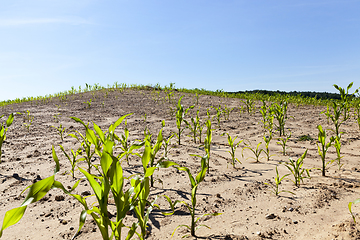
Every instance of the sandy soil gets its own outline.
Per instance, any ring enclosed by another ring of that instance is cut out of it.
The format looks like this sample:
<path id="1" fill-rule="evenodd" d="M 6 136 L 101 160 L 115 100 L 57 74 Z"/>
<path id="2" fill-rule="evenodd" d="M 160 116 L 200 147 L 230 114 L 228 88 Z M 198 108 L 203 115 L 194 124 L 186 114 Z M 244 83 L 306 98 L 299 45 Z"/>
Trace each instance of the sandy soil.
<path id="1" fill-rule="evenodd" d="M 214 127 L 210 165 L 210 172 L 199 186 L 197 209 L 199 216 L 204 213 L 219 212 L 224 214 L 214 217 L 204 217 L 199 223 L 208 225 L 211 229 L 203 227 L 197 231 L 198 239 L 360 239 L 359 226 L 354 224 L 348 210 L 348 203 L 360 197 L 359 132 L 356 122 L 352 119 L 342 126 L 341 130 L 345 132 L 342 139 L 343 166 L 340 171 L 335 163 L 329 166 L 326 173 L 328 177 L 322 177 L 320 170 L 311 170 L 312 179 L 306 179 L 299 188 L 295 187 L 290 176 L 280 184 L 280 190 L 293 191 L 295 195 L 283 192 L 279 196 L 275 196 L 264 182 L 273 182 L 277 165 L 281 176 L 290 172 L 281 162 L 296 159 L 308 148 L 308 154 L 304 161 L 304 168 L 318 168 L 322 165 L 317 150 L 316 142 L 318 131 L 316 125 L 320 124 L 327 128 L 332 128 L 324 115 L 319 113 L 325 108 L 310 106 L 289 106 L 288 114 L 293 117 L 288 120 L 286 128 L 291 130 L 292 135 L 288 143 L 287 156 L 282 155 L 280 145 L 276 144 L 278 135 L 270 142 L 271 160 L 267 162 L 262 152 L 260 163 L 255 163 L 251 150 L 245 149 L 242 156 L 243 143 L 237 150 L 236 155 L 243 164 L 236 163 L 236 168 L 232 168 L 226 136 L 221 135 L 226 132 L 239 139 L 246 139 L 255 147 L 262 139 L 264 131 L 260 122 L 261 116 L 258 111 L 252 115 L 245 113 L 239 114 L 238 107 L 243 104 L 237 99 L 230 99 L 211 96 L 200 96 L 199 105 L 187 115 L 193 117 L 199 106 L 201 119 L 206 119 L 206 109 L 220 104 L 235 108 L 228 120 L 221 119 L 220 129 L 213 120 Z M 60 150 L 59 145 L 63 145 L 67 152 L 78 147 L 76 140 L 68 136 L 62 142 L 54 126 L 64 125 L 67 132 L 77 130 L 84 133 L 83 127 L 68 117 L 75 116 L 86 122 L 95 122 L 104 130 L 122 115 L 134 112 L 128 119 L 131 140 L 142 139 L 145 126 L 156 135 L 161 127 L 161 121 L 165 120 L 164 136 L 168 136 L 177 129 L 175 119 L 171 115 L 170 107 L 175 107 L 166 100 L 155 101 L 156 97 L 151 90 L 136 91 L 127 90 L 123 92 L 115 91 L 77 94 L 62 100 L 56 99 L 46 104 L 34 102 L 8 106 L 0 110 L 0 115 L 29 110 L 34 119 L 28 131 L 24 125 L 24 115 L 17 115 L 8 132 L 8 138 L 4 144 L 0 175 L 1 186 L 0 215 L 2 220 L 5 212 L 21 204 L 26 194 L 19 196 L 22 190 L 33 182 L 53 175 L 54 165 L 51 154 L 52 145 L 54 145 L 61 164 L 61 171 L 55 178 L 66 186 L 71 186 L 76 182 L 68 173 L 71 165 Z M 76 200 L 58 190 L 54 189 L 40 201 L 29 206 L 23 218 L 19 223 L 6 229 L 2 239 L 71 239 L 78 227 L 79 217 L 82 207 Z M 163 184 L 156 182 L 155 187 L 151 189 L 151 196 L 167 194 L 173 200 L 190 201 L 190 181 L 186 174 L 171 168 L 155 172 L 155 177 L 163 180 Z M 150 218 L 148 239 L 170 239 L 172 232 L 179 224 L 190 224 L 190 216 L 184 206 L 178 205 L 173 216 L 162 216 L 158 210 L 153 211 Z M 193 173 L 200 167 L 199 159 L 189 154 L 204 154 L 203 148 L 184 133 L 180 147 L 173 138 L 169 158 L 182 166 L 188 166 Z M 101 239 L 100 233 L 89 215 L 83 229 L 76 239 Z M 142 171 L 139 157 L 131 156 L 130 165 L 123 163 L 124 172 L 127 176 Z M 186 108 L 196 101 L 194 95 L 175 92 L 175 100 L 184 95 L 182 102 Z M 79 194 L 85 195 L 93 192 L 85 179 L 75 191 Z M 188 232 L 183 228 L 176 231 L 172 239 L 179 239 Z M 158 203 L 164 210 L 169 208 L 164 198 L 159 198 Z M 335 148 L 331 147 L 328 154 L 328 160 L 336 158 Z M 315 140 L 305 141 L 298 140 L 301 135 L 308 135 Z M 360 206 L 354 205 L 353 212 L 360 212 Z M 80 171 L 75 172 L 76 179 L 81 177 Z M 91 108 L 85 102 L 92 98 Z M 133 215 L 125 222 L 130 225 Z M 120 135 L 124 124 L 117 129 Z M 88 204 L 95 198 L 89 197 Z M 99 159 L 95 159 L 94 164 L 99 163 Z M 160 97 L 165 98 L 163 92 Z M 213 116 L 215 111 L 211 110 Z"/>

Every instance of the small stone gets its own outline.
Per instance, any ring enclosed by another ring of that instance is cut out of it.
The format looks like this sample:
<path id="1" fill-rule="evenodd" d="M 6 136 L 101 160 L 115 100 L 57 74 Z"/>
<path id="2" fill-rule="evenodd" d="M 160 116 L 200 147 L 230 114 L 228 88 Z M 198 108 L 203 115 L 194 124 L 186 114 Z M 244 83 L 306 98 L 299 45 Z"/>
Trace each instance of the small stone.
<path id="1" fill-rule="evenodd" d="M 298 221 L 294 220 L 293 219 L 293 223 L 296 224 L 298 223 Z"/>
<path id="2" fill-rule="evenodd" d="M 294 210 L 291 206 L 288 210 L 292 212 Z"/>
<path id="3" fill-rule="evenodd" d="M 218 192 L 216 195 L 216 197 L 221 198 L 221 196 Z"/>
<path id="4" fill-rule="evenodd" d="M 255 233 L 257 234 L 255 235 L 261 235 L 261 232 L 259 231 Z"/>
<path id="5" fill-rule="evenodd" d="M 87 191 L 84 191 L 80 194 L 83 196 L 87 196 L 91 195 L 91 193 L 88 189 Z"/>
<path id="6" fill-rule="evenodd" d="M 65 225 L 68 223 L 66 220 L 62 220 L 61 222 L 64 226 Z"/>
<path id="7" fill-rule="evenodd" d="M 57 195 L 56 197 L 55 195 L 55 200 L 58 201 L 62 201 L 66 198 L 62 195 Z"/>
<path id="8" fill-rule="evenodd" d="M 265 215 L 267 216 L 264 218 L 268 219 L 272 219 L 276 218 L 276 215 L 272 213 L 272 214 Z"/>

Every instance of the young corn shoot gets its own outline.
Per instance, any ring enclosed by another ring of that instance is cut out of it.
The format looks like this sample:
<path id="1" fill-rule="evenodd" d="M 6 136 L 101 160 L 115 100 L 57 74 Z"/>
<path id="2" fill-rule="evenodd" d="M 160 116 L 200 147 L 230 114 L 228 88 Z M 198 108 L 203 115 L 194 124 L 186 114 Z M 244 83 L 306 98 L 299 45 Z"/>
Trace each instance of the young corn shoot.
<path id="1" fill-rule="evenodd" d="M 304 178 L 310 178 L 310 176 L 309 169 L 302 168 L 303 164 L 303 161 L 306 156 L 307 152 L 307 150 L 306 150 L 299 159 L 295 161 L 290 158 L 289 157 L 289 162 L 284 162 L 285 165 L 289 170 L 293 176 L 294 178 L 294 180 L 292 180 L 295 185 L 295 186 L 299 187 Z M 307 176 L 304 176 L 304 174 L 306 171 Z"/>
<path id="2" fill-rule="evenodd" d="M 190 109 L 194 108 L 194 106 L 191 106 L 185 110 L 184 109 L 183 104 L 182 106 L 181 101 L 183 97 L 182 95 L 178 101 L 176 115 L 176 123 L 178 130 L 177 136 L 178 138 L 178 144 L 181 145 L 181 134 L 186 128 L 187 127 L 183 128 L 182 127 L 181 125 L 184 120 L 184 117 Z"/>
<path id="3" fill-rule="evenodd" d="M 279 142 L 277 142 L 277 144 L 282 146 L 282 150 L 281 152 L 284 156 L 286 155 L 286 151 L 287 147 L 286 146 L 287 142 L 291 137 L 291 133 L 290 131 L 289 135 L 285 135 L 285 137 L 279 138 L 278 137 Z"/>
<path id="4" fill-rule="evenodd" d="M 230 153 L 231 157 L 231 162 L 233 166 L 234 169 L 235 167 L 235 160 L 241 164 L 241 162 L 237 157 L 236 159 L 235 153 L 237 148 L 243 141 L 244 140 L 239 140 L 236 144 L 235 141 L 238 138 L 236 137 L 233 139 L 228 132 L 221 135 L 224 136 L 226 134 L 227 134 L 227 137 L 228 143 L 230 147 L 230 151 L 227 151 Z"/>
<path id="5" fill-rule="evenodd" d="M 265 135 L 263 137 L 265 144 L 265 148 L 263 152 L 266 154 L 267 161 L 269 161 L 272 156 L 273 156 L 275 155 L 270 155 L 270 152 L 269 145 L 271 141 L 273 136 L 271 131 L 270 133 L 269 131 L 269 136 Z"/>
<path id="6" fill-rule="evenodd" d="M 204 146 L 206 154 L 208 155 L 207 160 L 207 170 L 209 174 L 210 165 L 209 167 L 210 161 L 210 154 L 212 138 L 212 132 L 211 125 L 212 125 L 210 120 L 207 120 L 206 123 L 207 128 L 205 141 L 204 142 Z"/>
<path id="7" fill-rule="evenodd" d="M 71 165 L 71 173 L 73 180 L 75 177 L 75 169 L 78 162 L 82 160 L 81 158 L 79 159 L 77 159 L 78 155 L 81 154 L 82 151 L 81 148 L 80 148 L 74 152 L 73 148 L 72 150 L 71 148 L 71 157 L 67 154 L 63 146 L 61 145 L 60 144 L 60 148 L 69 161 Z"/>
<path id="8" fill-rule="evenodd" d="M 321 125 L 318 125 L 317 127 L 319 131 L 318 135 L 318 139 L 320 144 L 320 147 L 318 143 L 317 144 L 318 148 L 318 152 L 321 158 L 322 162 L 322 176 L 325 176 L 325 169 L 327 165 L 333 163 L 334 160 L 331 160 L 327 162 L 325 161 L 326 157 L 326 154 L 328 150 L 332 145 L 336 138 L 332 136 L 330 139 L 330 140 L 327 144 L 326 141 L 326 131 L 325 129 L 323 130 Z"/>
<path id="9" fill-rule="evenodd" d="M 191 116 L 190 119 L 192 121 L 188 122 L 188 121 L 184 119 L 185 124 L 186 124 L 188 129 L 190 130 L 190 135 L 187 136 L 194 138 L 193 139 L 195 144 L 196 144 L 197 134 L 199 130 L 200 125 L 199 110 L 197 110 L 196 116 L 195 118 Z"/>
<path id="10" fill-rule="evenodd" d="M 354 223 L 356 223 L 355 216 L 352 211 L 352 206 L 353 204 L 357 204 L 360 203 L 360 198 L 353 201 L 354 202 L 349 202 L 348 206 L 349 210 L 349 212 L 350 212 L 353 219 Z"/>
<path id="11" fill-rule="evenodd" d="M 191 205 L 184 201 L 181 201 L 187 208 L 189 210 L 191 217 L 191 221 L 190 225 L 180 225 L 176 227 L 171 236 L 173 236 L 176 230 L 181 227 L 185 227 L 189 229 L 190 231 L 191 236 L 195 236 L 196 230 L 202 226 L 209 228 L 209 227 L 205 225 L 201 225 L 197 226 L 197 222 L 203 217 L 208 215 L 215 216 L 222 214 L 217 212 L 208 214 L 205 214 L 201 216 L 196 218 L 196 202 L 197 204 L 196 198 L 197 190 L 199 185 L 204 179 L 206 174 L 207 168 L 207 163 L 209 157 L 207 153 L 204 157 L 199 156 L 201 159 L 201 168 L 200 170 L 197 174 L 195 178 L 193 176 L 190 171 L 187 167 L 175 167 L 179 170 L 182 171 L 186 171 L 189 177 L 191 185 Z"/>
<path id="12" fill-rule="evenodd" d="M 252 150 L 250 151 L 256 156 L 254 157 L 248 157 L 253 159 L 257 161 L 255 162 L 258 163 L 261 158 L 260 157 L 261 152 L 264 152 L 264 149 L 259 149 L 259 146 L 263 143 L 261 142 L 258 143 L 256 148 L 251 148 L 251 147 L 250 143 L 248 143 L 244 142 L 244 144 L 247 146 L 242 149 L 242 155 L 244 158 L 243 151 L 246 149 Z"/>
<path id="13" fill-rule="evenodd" d="M 62 142 L 64 140 L 64 136 L 66 129 L 66 128 L 61 125 L 63 124 L 60 124 L 59 127 L 51 126 L 52 127 L 57 130 L 57 133 L 60 137 Z"/>
<path id="14" fill-rule="evenodd" d="M 94 156 L 95 152 L 92 148 L 91 145 L 92 145 L 88 138 L 84 137 L 80 132 L 76 131 L 76 133 L 80 136 L 82 140 L 80 140 L 78 136 L 74 134 L 71 133 L 69 134 L 68 135 L 76 139 L 81 145 L 82 149 L 81 153 L 83 154 L 83 157 L 78 160 L 81 161 L 85 160 L 88 166 L 88 173 L 91 173 L 91 169 L 93 165 L 92 162 L 93 154 Z M 77 118 L 73 119 L 76 121 Z"/>
<path id="15" fill-rule="evenodd" d="M 291 174 L 287 174 L 281 177 L 279 175 L 277 165 L 276 168 L 276 175 L 274 179 L 275 185 L 270 183 L 265 183 L 267 182 L 263 183 L 271 187 L 272 187 L 272 192 L 277 196 L 282 192 L 287 192 L 293 194 L 294 194 L 294 193 L 290 191 L 284 190 L 279 191 L 279 185 L 280 185 L 282 180 L 286 177 L 290 175 Z"/>
<path id="16" fill-rule="evenodd" d="M 1 123 L 0 126 L 0 164 L 1 162 L 2 150 L 2 146 L 4 142 L 6 139 L 6 134 L 9 128 L 13 122 L 14 118 L 14 114 L 12 113 L 11 113 L 6 121 L 6 123 L 4 124 Z M 1 117 L 0 115 L 0 119 L 4 116 L 2 115 Z"/>

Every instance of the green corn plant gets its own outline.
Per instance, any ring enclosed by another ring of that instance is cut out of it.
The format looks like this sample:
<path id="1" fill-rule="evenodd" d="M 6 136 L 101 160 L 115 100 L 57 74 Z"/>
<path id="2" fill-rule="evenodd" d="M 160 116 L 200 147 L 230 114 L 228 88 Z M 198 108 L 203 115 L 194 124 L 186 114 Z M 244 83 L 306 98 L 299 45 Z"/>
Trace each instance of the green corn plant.
<path id="1" fill-rule="evenodd" d="M 95 152 L 100 158 L 100 164 L 96 171 L 101 175 L 96 177 L 79 167 L 79 171 L 84 174 L 95 194 L 99 208 L 93 205 L 89 208 L 84 198 L 78 195 L 74 197 L 85 207 L 81 214 L 79 228 L 77 232 L 79 232 L 84 224 L 87 215 L 91 215 L 100 230 L 103 239 L 121 239 L 121 233 L 124 226 L 123 222 L 127 212 L 133 209 L 138 204 L 139 196 L 148 183 L 148 177 L 152 174 L 151 170 L 142 178 L 136 177 L 130 180 L 131 186 L 127 191 L 123 191 L 124 180 L 123 173 L 120 163 L 120 159 L 113 155 L 113 151 L 115 144 L 115 129 L 129 114 L 121 117 L 113 124 L 109 128 L 106 134 L 93 122 L 94 130 L 92 130 L 83 122 L 79 119 L 73 119 L 85 126 L 86 138 L 95 146 Z M 110 190 L 114 198 L 116 209 L 116 220 L 112 221 L 109 216 L 108 211 L 108 201 L 110 194 Z M 133 223 L 129 231 L 126 239 L 130 239 L 135 233 L 137 224 Z M 149 161 L 149 148 L 145 148 L 143 156 Z"/>
<path id="2" fill-rule="evenodd" d="M 248 96 L 245 100 L 241 100 L 241 102 L 243 102 L 245 104 L 247 113 L 251 115 L 255 109 L 255 103 L 254 99 L 250 96 Z"/>
<path id="3" fill-rule="evenodd" d="M 229 120 L 230 114 L 232 112 L 234 108 L 228 108 L 226 104 L 225 105 L 223 109 L 224 120 Z"/>
<path id="4" fill-rule="evenodd" d="M 318 136 L 318 140 L 321 145 L 320 147 L 318 143 L 317 144 L 318 148 L 318 152 L 321 158 L 322 162 L 322 176 L 325 176 L 325 169 L 327 165 L 333 163 L 334 160 L 331 160 L 327 162 L 325 160 L 327 151 L 332 145 L 335 140 L 335 137 L 331 137 L 329 142 L 327 144 L 326 141 L 326 131 L 325 129 L 323 130 L 321 125 L 318 125 L 317 127 L 319 131 Z"/>
<path id="5" fill-rule="evenodd" d="M 276 175 L 274 179 L 275 185 L 274 184 L 266 183 L 267 182 L 263 183 L 271 187 L 272 188 L 272 192 L 277 196 L 282 192 L 287 192 L 293 194 L 294 194 L 294 193 L 290 191 L 284 190 L 279 191 L 279 185 L 280 185 L 282 180 L 286 177 L 290 175 L 291 174 L 287 174 L 281 177 L 279 175 L 277 165 L 276 168 Z"/>
<path id="6" fill-rule="evenodd" d="M 72 178 L 74 179 L 75 177 L 75 169 L 78 162 L 82 160 L 81 159 L 77 159 L 78 155 L 81 154 L 81 148 L 80 148 L 74 152 L 73 148 L 72 150 L 71 148 L 71 157 L 67 154 L 63 146 L 61 145 L 60 144 L 60 148 L 69 161 L 71 165 L 71 170 L 70 170 Z"/>
<path id="7" fill-rule="evenodd" d="M 0 128 L 0 162 L 1 164 L 2 150 L 2 146 L 4 142 L 6 139 L 6 134 L 8 130 L 8 129 L 12 124 L 14 119 L 14 115 L 15 114 L 11 113 L 6 121 L 6 123 L 5 124 L 1 123 Z M 1 117 L 0 115 L 0 119 L 4 116 L 2 115 Z"/>
<path id="8" fill-rule="evenodd" d="M 281 152 L 284 156 L 286 155 L 286 151 L 287 147 L 286 146 L 287 142 L 291 137 L 291 133 L 290 131 L 289 135 L 286 135 L 285 133 L 285 137 L 279 138 L 278 137 L 279 142 L 277 142 L 277 144 L 282 146 L 282 150 Z"/>
<path id="9" fill-rule="evenodd" d="M 350 115 L 347 115 L 347 117 L 341 118 L 342 115 L 345 110 L 346 106 L 345 104 L 336 102 L 337 101 L 333 101 L 332 104 L 332 111 L 328 113 L 328 112 L 323 113 L 329 118 L 330 118 L 334 125 L 335 129 L 333 130 L 332 130 L 335 134 L 337 136 L 341 136 L 339 135 L 343 132 L 340 132 L 340 127 L 344 122 L 350 118 Z"/>
<path id="10" fill-rule="evenodd" d="M 349 212 L 350 212 L 353 219 L 354 223 L 356 223 L 355 216 L 352 211 L 352 206 L 353 204 L 357 204 L 360 203 L 360 198 L 353 201 L 354 202 L 349 202 L 348 206 L 349 210 Z"/>
<path id="11" fill-rule="evenodd" d="M 295 185 L 295 186 L 299 187 L 304 178 L 310 178 L 310 176 L 309 169 L 307 169 L 303 168 L 303 163 L 305 156 L 306 158 L 307 151 L 307 149 L 298 160 L 295 161 L 290 158 L 289 157 L 289 162 L 286 162 L 284 163 L 285 165 L 289 170 L 293 176 L 294 178 L 294 180 L 292 180 Z M 305 172 L 307 176 L 303 176 Z"/>
<path id="12" fill-rule="evenodd" d="M 341 158 L 343 158 L 343 156 L 341 156 L 341 143 L 339 138 L 335 137 L 334 144 L 335 150 L 336 148 L 337 158 L 335 160 L 336 164 L 337 163 L 339 171 L 341 168 L 344 164 L 341 163 Z"/>
<path id="13" fill-rule="evenodd" d="M 143 117 L 145 124 L 147 120 L 147 114 L 146 113 L 141 117 Z"/>
<path id="14" fill-rule="evenodd" d="M 331 105 L 327 104 L 327 108 L 326 111 L 322 111 L 321 114 L 324 114 L 327 118 L 327 124 L 331 123 L 330 122 L 330 118 L 331 114 L 330 110 L 330 106 Z"/>
<path id="15" fill-rule="evenodd" d="M 91 173 L 91 169 L 93 165 L 92 162 L 93 155 L 95 154 L 95 150 L 93 149 L 92 148 L 92 144 L 86 136 L 90 135 L 87 133 L 84 137 L 84 135 L 77 131 L 75 131 L 80 137 L 80 139 L 77 135 L 70 133 L 68 135 L 74 138 L 81 144 L 83 157 L 82 156 L 81 161 L 84 160 L 85 160 L 88 166 L 88 170 L 87 170 L 89 174 Z M 75 117 L 69 117 L 72 119 L 77 122 L 81 121 L 82 122 L 81 120 Z"/>
<path id="16" fill-rule="evenodd" d="M 202 133 L 204 129 L 205 125 L 206 127 L 206 123 L 205 121 L 202 125 L 199 121 L 198 130 L 198 137 L 200 145 L 202 142 L 202 137 L 203 133 Z"/>
<path id="17" fill-rule="evenodd" d="M 233 139 L 228 132 L 221 135 L 224 136 L 226 134 L 227 134 L 227 137 L 228 143 L 230 147 L 230 151 L 227 151 L 230 153 L 231 157 L 231 162 L 233 166 L 234 169 L 235 167 L 235 160 L 241 164 L 241 161 L 237 158 L 235 157 L 235 153 L 237 148 L 243 141 L 244 140 L 239 140 L 236 144 L 235 141 L 238 138 L 236 137 Z"/>
<path id="18" fill-rule="evenodd" d="M 157 139 L 154 145 L 151 144 L 151 139 L 152 135 L 148 132 L 145 136 L 145 140 L 148 145 L 150 148 L 150 160 L 149 164 L 150 168 L 157 167 L 155 166 L 163 160 L 163 158 L 162 158 L 157 162 L 155 162 L 156 155 L 159 151 L 160 150 L 163 143 L 163 137 L 162 133 L 163 129 L 161 129 L 158 134 Z M 154 181 L 153 176 L 152 174 L 150 179 L 151 185 L 152 188 L 154 185 Z"/>
<path id="19" fill-rule="evenodd" d="M 210 154 L 212 138 L 212 130 L 211 125 L 212 125 L 210 120 L 207 120 L 206 123 L 207 128 L 205 141 L 204 142 L 204 148 L 208 157 L 207 158 L 207 170 L 209 174 L 210 165 L 209 167 L 210 161 Z"/>
<path id="20" fill-rule="evenodd" d="M 220 105 L 217 107 L 212 106 L 212 109 L 213 107 L 216 111 L 216 115 L 215 115 L 218 125 L 219 129 L 220 128 L 221 118 L 221 116 L 223 112 L 221 109 L 221 106 Z"/>
<path id="21" fill-rule="evenodd" d="M 191 221 L 190 225 L 180 225 L 176 227 L 171 236 L 173 236 L 176 230 L 181 227 L 185 227 L 190 230 L 190 232 L 191 236 L 195 236 L 196 230 L 202 226 L 209 228 L 209 227 L 205 225 L 201 225 L 197 226 L 197 222 L 203 217 L 209 215 L 216 216 L 222 214 L 220 213 L 215 213 L 205 214 L 201 216 L 196 218 L 196 205 L 197 201 L 196 198 L 197 190 L 199 185 L 204 179 L 206 174 L 207 168 L 207 163 L 209 157 L 207 153 L 206 155 L 202 157 L 198 156 L 201 158 L 201 168 L 200 170 L 197 174 L 195 178 L 193 176 L 190 171 L 187 167 L 175 167 L 180 171 L 186 171 L 189 177 L 191 185 L 191 204 L 186 203 L 188 202 L 183 201 L 179 202 L 185 205 L 189 211 L 191 216 Z"/>
<path id="22" fill-rule="evenodd" d="M 195 105 L 197 106 L 199 103 L 199 97 L 203 95 L 201 94 L 195 93 L 194 98 L 195 96 Z"/>
<path id="23" fill-rule="evenodd" d="M 163 155 L 164 158 L 168 158 L 168 156 L 167 156 L 169 151 L 170 151 L 172 147 L 170 147 L 170 144 L 171 140 L 175 134 L 174 132 L 173 134 L 172 134 L 168 137 L 163 139 L 164 154 Z"/>
<path id="24" fill-rule="evenodd" d="M 92 100 L 91 98 L 89 101 L 84 102 L 82 103 L 86 103 L 88 108 L 90 109 L 91 108 Z M 94 98 L 95 100 L 95 97 Z"/>
<path id="25" fill-rule="evenodd" d="M 178 144 L 181 145 L 181 134 L 186 128 L 187 127 L 183 128 L 182 127 L 181 125 L 184 120 L 184 116 L 186 115 L 189 110 L 194 108 L 194 106 L 190 106 L 190 107 L 184 110 L 184 108 L 182 104 L 181 105 L 181 100 L 183 97 L 182 95 L 179 100 L 177 105 L 176 118 L 176 124 L 178 129 L 178 133 L 176 134 L 178 138 Z"/>
<path id="26" fill-rule="evenodd" d="M 281 103 L 280 104 L 274 103 L 272 106 L 274 113 L 275 118 L 276 118 L 278 123 L 277 127 L 279 132 L 279 136 L 283 136 L 285 133 L 285 124 L 288 118 L 287 114 L 288 102 L 286 101 L 281 101 Z"/>
<path id="27" fill-rule="evenodd" d="M 184 119 L 183 121 L 184 121 L 187 126 L 187 127 L 190 131 L 191 134 L 187 136 L 194 138 L 193 139 L 195 144 L 196 144 L 197 133 L 198 133 L 200 125 L 199 110 L 197 110 L 195 118 L 191 116 L 190 118 L 190 122 Z"/>
<path id="28" fill-rule="evenodd" d="M 144 177 L 143 175 L 144 182 L 144 186 L 139 195 L 139 200 L 134 208 L 134 212 L 136 213 L 138 221 L 136 225 L 140 226 L 141 234 L 136 233 L 140 239 L 145 239 L 147 234 L 146 230 L 148 221 L 149 220 L 149 216 L 152 211 L 154 207 L 158 207 L 155 203 L 157 197 L 151 202 L 147 201 L 150 193 L 150 185 L 149 176 L 151 177 L 156 169 L 161 168 L 167 168 L 171 166 L 179 165 L 171 161 L 159 161 L 156 165 L 151 166 L 151 163 L 154 149 L 152 149 L 150 139 L 148 136 L 145 140 L 145 149 L 142 158 L 142 164 L 144 172 Z M 168 196 L 164 195 L 170 204 L 174 213 L 174 208 L 177 202 L 173 204 Z M 170 215 L 173 213 L 167 213 L 166 215 Z M 147 209 L 144 208 L 148 205 Z M 137 176 L 137 181 L 139 178 Z"/>
<path id="29" fill-rule="evenodd" d="M 59 114 L 56 114 L 53 116 L 55 120 L 55 123 L 58 123 L 60 121 L 61 113 L 57 113 Z"/>
<path id="30" fill-rule="evenodd" d="M 335 84 L 333 85 L 339 92 L 341 97 L 341 101 L 344 107 L 343 108 L 343 114 L 342 112 L 343 117 L 343 121 L 345 121 L 350 118 L 350 111 L 351 103 L 355 96 L 359 91 L 359 89 L 356 89 L 354 93 L 350 94 L 349 93 L 350 88 L 352 88 L 353 84 L 353 82 L 351 82 L 347 87 L 346 92 L 344 88 L 342 88 Z"/>
<path id="31" fill-rule="evenodd" d="M 259 149 L 259 146 L 263 143 L 261 142 L 258 143 L 256 148 L 251 148 L 250 143 L 243 142 L 247 146 L 242 149 L 242 155 L 244 158 L 243 151 L 246 149 L 252 150 L 250 151 L 256 156 L 254 157 L 248 157 L 253 159 L 257 161 L 255 162 L 258 163 L 261 158 L 260 157 L 261 152 L 264 152 L 264 149 Z"/>
<path id="32" fill-rule="evenodd" d="M 57 133 L 60 137 L 62 142 L 64 140 L 64 136 L 66 129 L 66 128 L 61 125 L 63 124 L 60 124 L 59 127 L 51 126 L 52 127 L 57 130 Z"/>
<path id="33" fill-rule="evenodd" d="M 34 115 L 33 117 L 28 109 L 25 113 L 24 111 L 23 124 L 27 130 L 29 133 L 30 131 L 30 127 L 32 124 L 34 117 Z"/>
<path id="34" fill-rule="evenodd" d="M 267 160 L 268 162 L 272 156 L 273 156 L 275 155 L 270 155 L 270 152 L 269 145 L 273 137 L 272 132 L 269 132 L 269 136 L 264 135 L 263 137 L 265 144 L 265 148 L 263 152 L 266 154 Z"/>
<path id="35" fill-rule="evenodd" d="M 268 114 L 268 110 L 267 110 L 268 108 L 266 104 L 265 100 L 262 100 L 263 105 L 260 107 L 259 112 L 261 113 L 263 120 L 260 121 L 264 124 L 263 125 L 264 130 L 268 129 L 267 128 L 267 122 Z"/>
<path id="36" fill-rule="evenodd" d="M 121 143 L 120 147 L 116 147 L 116 148 L 120 148 L 123 151 L 117 156 L 120 160 L 124 155 L 127 163 L 127 164 L 131 164 L 129 162 L 129 156 L 132 155 L 137 155 L 138 157 L 138 154 L 133 152 L 134 150 L 139 149 L 144 145 L 144 142 L 135 142 L 129 143 L 129 139 L 128 141 L 129 135 L 129 131 L 127 127 L 127 122 L 125 119 L 125 123 L 124 134 L 121 135 L 121 139 L 120 137 L 118 137 L 115 133 L 114 138 Z"/>

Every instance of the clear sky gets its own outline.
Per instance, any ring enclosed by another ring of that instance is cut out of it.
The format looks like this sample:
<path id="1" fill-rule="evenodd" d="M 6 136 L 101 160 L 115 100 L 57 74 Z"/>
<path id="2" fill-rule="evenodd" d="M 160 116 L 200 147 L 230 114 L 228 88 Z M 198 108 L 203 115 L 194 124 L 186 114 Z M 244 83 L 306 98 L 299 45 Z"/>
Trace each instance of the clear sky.
<path id="1" fill-rule="evenodd" d="M 43 95 L 68 90 L 73 86 L 98 83 L 104 86 L 115 82 L 133 84 L 156 84 L 167 85 L 173 81 L 177 87 L 232 91 L 262 89 L 269 90 L 298 91 L 321 91 L 336 92 L 332 85 L 335 83 L 345 88 L 352 81 L 356 88 L 360 87 L 360 0 L 177 0 L 118 0 L 114 1 L 80 0 L 2 0 L 0 6 L 0 100 Z"/>

